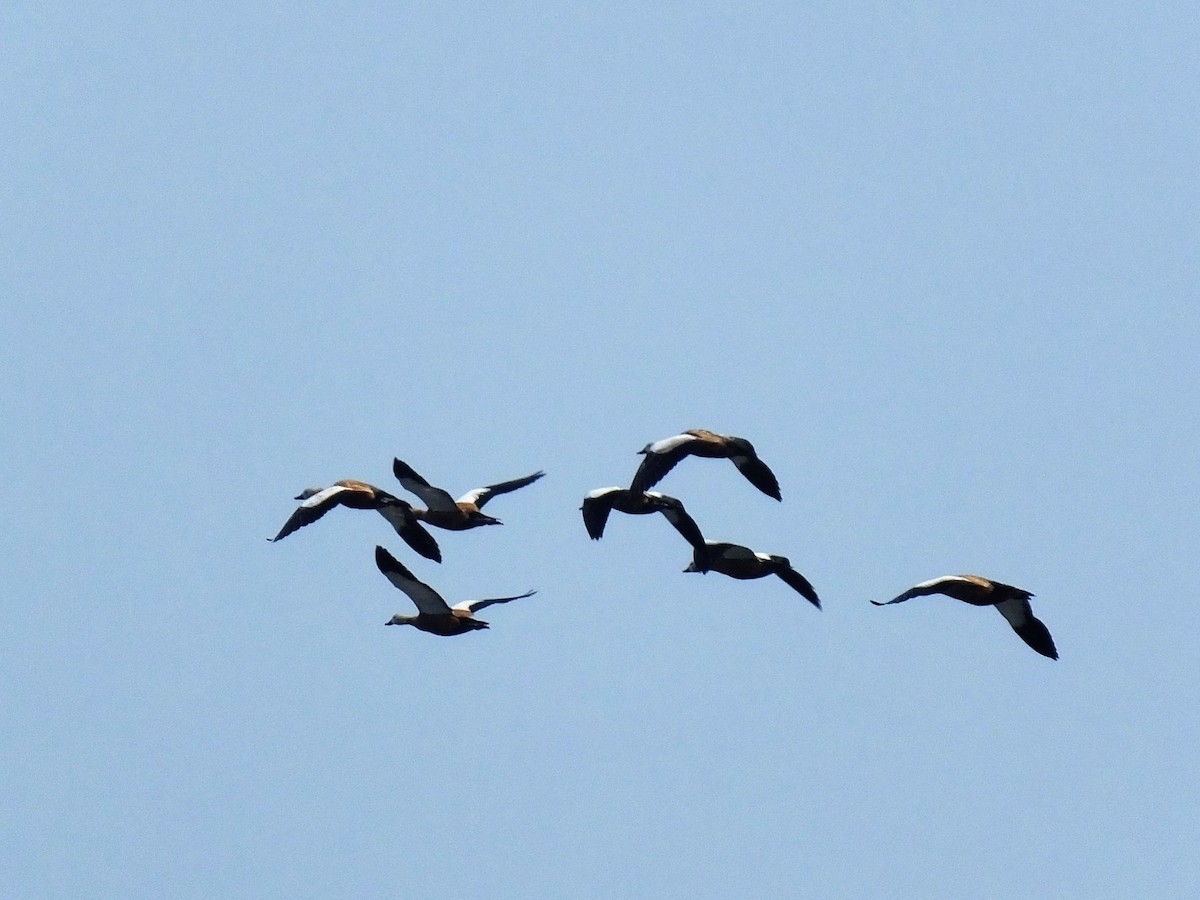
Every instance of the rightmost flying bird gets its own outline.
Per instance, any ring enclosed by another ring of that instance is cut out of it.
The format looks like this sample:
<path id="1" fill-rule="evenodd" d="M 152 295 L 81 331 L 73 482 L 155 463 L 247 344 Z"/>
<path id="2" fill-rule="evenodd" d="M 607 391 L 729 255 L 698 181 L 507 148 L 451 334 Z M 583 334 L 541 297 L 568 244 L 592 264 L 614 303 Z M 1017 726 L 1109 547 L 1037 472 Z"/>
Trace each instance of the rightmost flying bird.
<path id="1" fill-rule="evenodd" d="M 892 600 L 884 602 L 870 601 L 877 606 L 899 603 L 915 597 L 940 593 L 975 606 L 994 606 L 1006 619 L 1015 631 L 1030 647 L 1043 656 L 1057 660 L 1058 653 L 1048 628 L 1033 615 L 1029 599 L 1034 595 L 1027 590 L 974 575 L 953 575 L 940 577 L 917 584 Z"/>
<path id="2" fill-rule="evenodd" d="M 775 475 L 758 457 L 753 445 L 745 438 L 715 433 L 704 429 L 693 429 L 648 444 L 639 452 L 645 456 L 629 486 L 634 495 L 646 491 L 658 482 L 684 457 L 690 455 L 712 458 L 728 458 L 747 479 L 762 492 L 777 500 L 781 500 L 780 488 Z"/>

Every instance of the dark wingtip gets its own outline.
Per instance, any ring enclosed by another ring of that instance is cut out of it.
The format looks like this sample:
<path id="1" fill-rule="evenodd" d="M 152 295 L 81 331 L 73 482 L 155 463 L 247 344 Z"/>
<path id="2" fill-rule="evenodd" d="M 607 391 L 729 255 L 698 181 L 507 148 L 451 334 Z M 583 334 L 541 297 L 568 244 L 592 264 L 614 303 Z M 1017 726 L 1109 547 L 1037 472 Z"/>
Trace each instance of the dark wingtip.
<path id="1" fill-rule="evenodd" d="M 1054 660 L 1058 660 L 1058 651 L 1051 635 L 1042 621 L 1032 616 L 1023 626 L 1014 629 L 1027 645 L 1041 655 Z"/>

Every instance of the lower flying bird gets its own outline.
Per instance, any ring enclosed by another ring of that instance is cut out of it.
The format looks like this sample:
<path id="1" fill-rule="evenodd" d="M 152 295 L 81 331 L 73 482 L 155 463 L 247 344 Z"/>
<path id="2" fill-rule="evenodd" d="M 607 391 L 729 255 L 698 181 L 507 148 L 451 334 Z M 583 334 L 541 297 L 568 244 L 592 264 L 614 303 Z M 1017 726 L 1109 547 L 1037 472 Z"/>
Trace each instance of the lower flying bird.
<path id="1" fill-rule="evenodd" d="M 488 622 L 473 618 L 473 613 L 492 604 L 503 603 L 533 595 L 535 591 L 531 590 L 519 595 L 462 602 L 452 607 L 430 586 L 420 581 L 382 546 L 376 546 L 375 557 L 377 566 L 393 585 L 407 594 L 418 609 L 418 615 L 396 614 L 385 625 L 411 625 L 422 631 L 442 636 L 455 636 L 469 631 L 489 628 Z"/>
<path id="2" fill-rule="evenodd" d="M 680 434 L 647 444 L 640 452 L 644 457 L 629 487 L 636 493 L 646 491 L 660 480 L 687 455 L 711 458 L 728 458 L 757 489 L 777 500 L 781 499 L 780 488 L 775 475 L 758 457 L 753 445 L 744 438 L 721 434 L 702 429 L 691 429 Z"/>
<path id="3" fill-rule="evenodd" d="M 892 600 L 884 602 L 870 601 L 875 605 L 880 606 L 898 603 L 920 596 L 942 594 L 975 606 L 994 606 L 1005 618 L 1017 634 L 1036 652 L 1051 659 L 1058 659 L 1058 653 L 1051 635 L 1045 625 L 1033 615 L 1029 600 L 1034 594 L 1021 588 L 973 575 L 955 575 L 936 578 L 917 584 Z"/>
<path id="4" fill-rule="evenodd" d="M 456 500 L 445 490 L 431 485 L 410 466 L 397 458 L 393 464 L 393 473 L 404 489 L 418 496 L 428 508 L 413 510 L 416 517 L 431 525 L 448 530 L 463 530 L 484 525 L 502 524 L 500 520 L 485 514 L 481 510 L 485 503 L 494 496 L 513 491 L 528 485 L 544 476 L 544 472 L 540 471 L 524 477 L 471 490 Z"/>
<path id="5" fill-rule="evenodd" d="M 786 557 L 756 552 L 745 546 L 727 542 L 704 541 L 693 545 L 694 553 L 693 562 L 683 571 L 704 573 L 715 571 L 736 579 L 755 579 L 774 574 L 803 596 L 820 610 L 821 604 L 817 594 L 809 581 L 793 568 Z"/>
<path id="6" fill-rule="evenodd" d="M 690 544 L 703 543 L 703 538 L 699 528 L 678 499 L 653 491 L 637 493 L 629 489 L 613 486 L 596 489 L 587 493 L 580 508 L 587 531 L 592 539 L 597 540 L 602 537 L 610 512 L 614 510 L 627 514 L 639 515 L 661 512 L 684 537 Z"/>
<path id="7" fill-rule="evenodd" d="M 340 505 L 355 509 L 374 509 L 389 522 L 400 536 L 411 548 L 424 557 L 441 562 L 440 550 L 435 540 L 418 522 L 410 504 L 370 484 L 353 480 L 341 480 L 326 488 L 312 487 L 299 494 L 295 499 L 303 501 L 272 540 L 277 542 L 302 527 L 315 522 L 336 506 Z"/>

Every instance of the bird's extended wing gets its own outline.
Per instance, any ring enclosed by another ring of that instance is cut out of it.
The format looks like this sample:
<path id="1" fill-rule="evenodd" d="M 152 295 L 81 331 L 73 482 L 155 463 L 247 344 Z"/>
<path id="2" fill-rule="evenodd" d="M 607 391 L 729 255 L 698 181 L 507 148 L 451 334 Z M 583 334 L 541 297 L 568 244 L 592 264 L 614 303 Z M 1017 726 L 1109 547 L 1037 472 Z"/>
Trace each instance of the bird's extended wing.
<path id="1" fill-rule="evenodd" d="M 751 456 L 738 454 L 730 457 L 737 468 L 751 484 L 765 494 L 781 502 L 781 493 L 777 478 L 767 465 L 755 456 Z"/>
<path id="2" fill-rule="evenodd" d="M 777 569 L 776 574 L 786 583 L 819 609 L 821 605 L 819 598 L 811 584 L 802 574 L 789 567 Z"/>
<path id="3" fill-rule="evenodd" d="M 612 508 L 613 500 L 613 493 L 622 489 L 614 486 L 594 490 L 585 495 L 580 508 L 585 526 L 591 539 L 598 540 L 603 536 L 604 530 Z"/>
<path id="4" fill-rule="evenodd" d="M 637 493 L 644 492 L 655 485 L 685 456 L 690 452 L 692 446 L 698 439 L 695 435 L 684 433 L 651 443 L 641 451 L 644 457 L 635 474 L 629 489 Z"/>
<path id="5" fill-rule="evenodd" d="M 521 599 L 531 596 L 538 592 L 534 589 L 530 589 L 523 593 L 518 595 L 496 598 L 491 598 L 467 601 L 456 604 L 453 608 L 458 611 L 470 613 L 473 613 L 490 605 L 509 602 L 514 600 Z"/>
<path id="6" fill-rule="evenodd" d="M 320 491 L 305 499 L 289 518 L 272 541 L 278 541 L 289 535 L 300 528 L 316 521 L 340 502 L 340 496 L 348 489 L 340 485 L 334 485 Z"/>
<path id="7" fill-rule="evenodd" d="M 382 546 L 377 546 L 375 552 L 376 565 L 384 576 L 396 587 L 408 595 L 420 613 L 428 615 L 451 615 L 451 610 L 443 598 L 432 588 L 419 580 L 401 563 Z"/>
<path id="8" fill-rule="evenodd" d="M 915 585 L 891 600 L 882 602 L 872 600 L 871 603 L 877 606 L 889 605 L 903 602 L 918 596 L 924 596 L 943 592 L 943 588 L 950 582 L 959 582 L 978 583 L 964 576 L 942 576 Z"/>
<path id="9" fill-rule="evenodd" d="M 524 477 L 471 490 L 458 499 L 458 503 L 473 503 L 477 508 L 481 508 L 494 496 L 514 491 L 530 484 L 544 476 L 546 472 L 540 471 Z"/>
<path id="10" fill-rule="evenodd" d="M 452 510 L 456 509 L 455 501 L 451 495 L 443 489 L 432 486 L 421 476 L 406 463 L 394 457 L 393 466 L 393 472 L 395 477 L 404 489 L 417 496 L 425 503 L 427 508 L 431 510 Z"/>
<path id="11" fill-rule="evenodd" d="M 700 528 L 678 499 L 663 495 L 659 497 L 660 511 L 663 515 L 675 528 L 693 548 L 704 547 L 705 541 Z"/>
<path id="12" fill-rule="evenodd" d="M 996 609 L 1003 615 L 1018 635 L 1033 649 L 1040 654 L 1052 659 L 1058 659 L 1058 653 L 1052 637 L 1047 627 L 1033 615 L 1030 603 L 1027 599 L 1014 598 L 995 604 Z"/>
<path id="13" fill-rule="evenodd" d="M 410 506 L 403 501 L 397 499 L 392 503 L 379 507 L 378 511 L 393 527 L 397 533 L 415 552 L 428 559 L 440 563 L 442 559 L 440 548 L 435 539 L 421 524 L 414 515 Z"/>

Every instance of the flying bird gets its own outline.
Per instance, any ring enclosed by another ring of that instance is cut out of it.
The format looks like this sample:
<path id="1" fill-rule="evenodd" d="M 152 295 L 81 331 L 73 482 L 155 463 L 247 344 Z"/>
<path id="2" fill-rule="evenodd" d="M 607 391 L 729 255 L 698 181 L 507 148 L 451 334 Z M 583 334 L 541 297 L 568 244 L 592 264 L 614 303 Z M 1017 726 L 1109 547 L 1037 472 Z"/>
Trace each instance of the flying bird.
<path id="1" fill-rule="evenodd" d="M 309 487 L 294 498 L 303 501 L 271 541 L 279 541 L 297 530 L 318 520 L 333 508 L 339 505 L 355 509 L 374 509 L 389 522 L 404 541 L 422 557 L 441 562 L 441 553 L 435 539 L 420 525 L 411 506 L 406 502 L 370 484 L 353 480 L 341 480 L 326 488 Z"/>
<path id="2" fill-rule="evenodd" d="M 602 537 L 610 512 L 614 510 L 625 514 L 640 515 L 661 512 L 690 544 L 703 543 L 703 538 L 699 528 L 678 499 L 653 491 L 639 493 L 616 486 L 594 489 L 586 494 L 580 507 L 585 526 L 591 538 L 597 540 Z"/>
<path id="3" fill-rule="evenodd" d="M 639 453 L 645 455 L 630 485 L 630 490 L 636 493 L 644 492 L 653 486 L 687 455 L 711 458 L 728 458 L 747 479 L 762 492 L 777 500 L 782 500 L 779 485 L 774 473 L 758 457 L 753 445 L 744 438 L 720 434 L 702 429 L 693 429 L 647 444 Z"/>
<path id="4" fill-rule="evenodd" d="M 745 580 L 761 578 L 773 574 L 777 576 L 820 610 L 821 604 L 817 594 L 809 581 L 792 567 L 787 557 L 756 552 L 746 546 L 727 542 L 705 541 L 694 545 L 693 562 L 683 571 L 704 573 L 715 571 L 732 578 Z"/>
<path id="5" fill-rule="evenodd" d="M 393 585 L 407 594 L 418 609 L 418 615 L 395 614 L 385 625 L 411 625 L 422 631 L 441 636 L 455 636 L 471 631 L 489 628 L 488 622 L 473 618 L 473 613 L 490 605 L 507 602 L 531 596 L 537 591 L 531 590 L 519 595 L 462 602 L 452 607 L 432 588 L 419 580 L 382 546 L 377 546 L 375 552 L 376 565 Z"/>
<path id="6" fill-rule="evenodd" d="M 1050 632 L 1044 624 L 1034 616 L 1029 600 L 1034 595 L 1027 590 L 974 575 L 953 575 L 940 577 L 917 584 L 892 600 L 884 602 L 870 601 L 877 606 L 900 603 L 919 596 L 942 594 L 975 606 L 993 606 L 1001 613 L 1024 642 L 1041 655 L 1057 660 L 1058 653 Z"/>
<path id="7" fill-rule="evenodd" d="M 418 496 L 426 505 L 426 509 L 417 508 L 412 511 L 417 518 L 433 526 L 450 530 L 464 530 L 485 525 L 502 524 L 500 520 L 483 513 L 481 508 L 494 496 L 517 490 L 530 484 L 544 476 L 545 472 L 539 471 L 525 477 L 474 489 L 456 500 L 445 490 L 432 486 L 410 466 L 397 458 L 393 464 L 394 475 L 404 489 Z"/>

